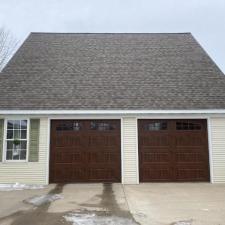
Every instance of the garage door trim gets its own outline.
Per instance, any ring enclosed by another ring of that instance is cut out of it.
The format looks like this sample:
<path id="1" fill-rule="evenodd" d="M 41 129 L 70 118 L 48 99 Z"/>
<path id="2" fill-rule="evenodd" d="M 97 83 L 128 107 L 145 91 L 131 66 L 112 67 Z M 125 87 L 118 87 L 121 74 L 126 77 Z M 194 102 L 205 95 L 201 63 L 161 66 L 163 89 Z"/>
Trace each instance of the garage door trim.
<path id="1" fill-rule="evenodd" d="M 212 131 L 211 122 L 210 118 L 207 118 L 207 127 L 208 141 L 208 145 L 209 161 L 209 168 L 210 182 L 213 183 L 214 183 L 213 176 L 214 178 L 213 169 L 213 161 L 212 146 Z"/>

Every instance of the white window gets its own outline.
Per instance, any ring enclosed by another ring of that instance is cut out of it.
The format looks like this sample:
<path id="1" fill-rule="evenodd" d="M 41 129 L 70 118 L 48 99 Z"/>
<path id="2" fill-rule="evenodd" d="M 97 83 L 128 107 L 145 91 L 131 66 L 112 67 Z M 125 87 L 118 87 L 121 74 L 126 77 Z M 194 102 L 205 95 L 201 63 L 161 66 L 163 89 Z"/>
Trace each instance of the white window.
<path id="1" fill-rule="evenodd" d="M 24 161 L 27 159 L 27 155 L 28 135 L 28 120 L 7 120 L 6 131 L 6 152 L 5 157 L 6 161 Z"/>

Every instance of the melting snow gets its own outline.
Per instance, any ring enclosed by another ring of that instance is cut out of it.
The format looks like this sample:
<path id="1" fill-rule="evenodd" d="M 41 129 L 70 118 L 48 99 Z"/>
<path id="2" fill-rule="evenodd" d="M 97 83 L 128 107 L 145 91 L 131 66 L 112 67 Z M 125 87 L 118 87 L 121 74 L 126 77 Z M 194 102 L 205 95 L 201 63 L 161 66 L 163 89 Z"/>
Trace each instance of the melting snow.
<path id="1" fill-rule="evenodd" d="M 205 211 L 209 211 L 209 209 L 205 208 L 201 209 L 201 210 Z"/>
<path id="2" fill-rule="evenodd" d="M 66 221 L 74 223 L 72 224 L 75 225 L 106 225 L 104 224 L 111 225 L 138 225 L 131 219 L 114 216 L 99 216 L 95 214 L 92 213 L 88 214 L 83 214 L 71 213 L 68 215 L 63 217 L 67 220 Z"/>
<path id="3" fill-rule="evenodd" d="M 192 224 L 192 220 L 187 220 L 189 221 L 179 221 L 173 224 L 176 225 L 191 225 Z"/>
<path id="4" fill-rule="evenodd" d="M 45 187 L 42 185 L 33 185 L 25 184 L 15 183 L 13 184 L 0 184 L 0 191 L 8 191 L 21 190 L 36 189 L 41 189 Z"/>
<path id="5" fill-rule="evenodd" d="M 42 205 L 46 203 L 52 202 L 63 198 L 63 196 L 58 194 L 45 194 L 47 195 L 37 196 L 33 197 L 26 200 L 24 201 L 27 203 L 34 204 L 32 205 L 38 206 Z"/>

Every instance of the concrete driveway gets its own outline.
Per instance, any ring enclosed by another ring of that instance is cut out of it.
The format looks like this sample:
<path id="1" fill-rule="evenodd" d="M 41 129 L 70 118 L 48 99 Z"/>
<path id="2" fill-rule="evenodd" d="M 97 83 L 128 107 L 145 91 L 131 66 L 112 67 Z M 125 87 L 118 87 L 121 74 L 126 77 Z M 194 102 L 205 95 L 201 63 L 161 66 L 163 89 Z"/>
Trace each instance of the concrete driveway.
<path id="1" fill-rule="evenodd" d="M 124 187 L 130 210 L 135 219 L 141 224 L 156 225 L 169 225 L 167 224 L 176 225 L 225 225 L 225 185 L 202 183 L 150 183 L 146 184 L 127 186 Z"/>
<path id="2" fill-rule="evenodd" d="M 147 225 L 225 225 L 225 185 L 221 185 L 201 183 L 170 183 L 147 183 L 149 184 L 132 185 L 110 184 L 78 184 L 56 185 L 50 185 L 43 189 L 37 190 L 26 190 L 20 191 L 0 192 L 0 225 L 65 225 L 87 225 L 109 225 L 136 225 L 138 224 Z"/>

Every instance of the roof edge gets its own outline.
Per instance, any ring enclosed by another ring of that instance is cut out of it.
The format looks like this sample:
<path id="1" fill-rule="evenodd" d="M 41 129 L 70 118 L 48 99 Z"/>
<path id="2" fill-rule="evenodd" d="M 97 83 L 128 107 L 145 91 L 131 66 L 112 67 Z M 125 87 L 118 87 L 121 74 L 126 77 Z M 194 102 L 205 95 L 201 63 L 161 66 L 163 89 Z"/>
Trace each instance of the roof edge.
<path id="1" fill-rule="evenodd" d="M 223 74 L 224 77 L 225 75 L 225 74 L 220 67 L 216 62 L 210 55 L 208 52 L 198 40 L 191 32 L 190 34 L 194 40 L 201 49 L 209 59 L 214 65 L 216 69 L 218 69 L 219 72 Z"/>
<path id="2" fill-rule="evenodd" d="M 199 109 L 197 110 L 0 110 L 0 115 L 23 115 L 25 114 L 42 115 L 50 114 L 55 115 L 72 115 L 89 114 L 89 115 L 93 114 L 97 115 L 112 114 L 124 114 L 128 115 L 137 114 L 225 114 L 225 109 Z"/>

